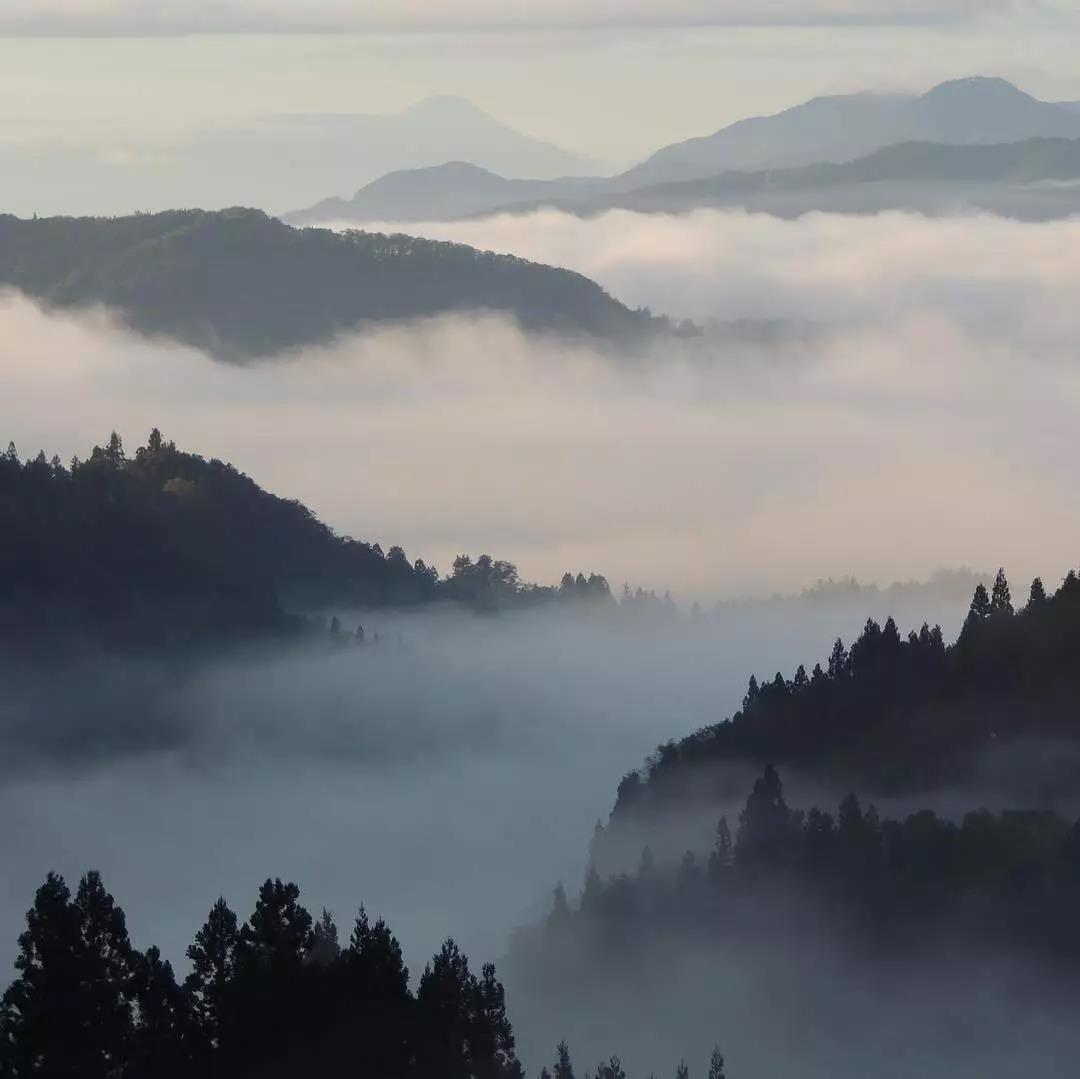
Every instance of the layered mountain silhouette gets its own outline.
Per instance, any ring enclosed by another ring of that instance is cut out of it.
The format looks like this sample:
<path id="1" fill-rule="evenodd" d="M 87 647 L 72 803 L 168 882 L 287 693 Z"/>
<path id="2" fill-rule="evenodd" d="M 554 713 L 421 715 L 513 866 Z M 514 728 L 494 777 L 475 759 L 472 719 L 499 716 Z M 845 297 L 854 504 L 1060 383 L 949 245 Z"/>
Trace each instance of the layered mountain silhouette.
<path id="1" fill-rule="evenodd" d="M 331 199 L 288 218 L 298 222 L 341 220 L 441 220 L 499 211 L 518 212 L 547 205 L 585 214 L 620 206 L 645 211 L 680 211 L 703 205 L 733 205 L 787 215 L 820 209 L 855 213 L 902 207 L 943 213 L 964 205 L 1018 217 L 1052 218 L 1080 211 L 1080 191 L 1052 185 L 1079 178 L 1080 103 L 1043 103 L 1000 79 L 977 78 L 945 83 L 919 98 L 865 94 L 817 99 L 772 117 L 742 121 L 710 137 L 665 148 L 639 166 L 611 179 L 510 180 L 462 162 L 390 174 L 359 190 L 350 200 Z"/>
<path id="2" fill-rule="evenodd" d="M 963 146 L 916 142 L 897 144 L 846 163 L 821 163 L 788 169 L 722 173 L 708 179 L 652 185 L 622 193 L 578 196 L 572 199 L 546 200 L 542 203 L 584 215 L 617 208 L 645 212 L 683 212 L 702 207 L 725 207 L 792 217 L 806 212 L 869 213 L 900 208 L 934 215 L 973 209 L 1028 220 L 1054 219 L 1080 212 L 1080 139 L 1037 138 L 1017 143 Z"/>
<path id="3" fill-rule="evenodd" d="M 772 116 L 742 120 L 711 135 L 667 146 L 614 180 L 621 189 L 709 177 L 725 171 L 790 167 L 820 161 L 847 161 L 892 144 L 915 141 L 964 145 L 1015 142 L 1037 137 L 1080 138 L 1080 112 L 1075 103 L 1041 102 L 1003 79 L 978 77 L 945 82 L 919 97 L 870 94 L 821 97 Z"/>
<path id="4" fill-rule="evenodd" d="M 64 308 L 104 305 L 137 331 L 173 338 L 225 359 L 245 359 L 331 341 L 338 335 L 376 322 L 406 320 L 467 311 L 492 311 L 511 316 L 525 329 L 634 343 L 669 328 L 666 321 L 623 306 L 592 281 L 576 273 L 458 245 L 395 235 L 292 228 L 256 210 L 236 209 L 221 212 L 177 211 L 121 218 L 48 218 L 29 220 L 0 215 L 0 282 L 46 305 Z"/>
<path id="5" fill-rule="evenodd" d="M 197 206 L 212 209 L 251 204 L 278 213 L 311 202 L 328 192 L 348 190 L 395 170 L 427 167 L 463 159 L 506 176 L 547 178 L 596 172 L 596 163 L 521 133 L 461 97 L 441 96 L 425 99 L 398 113 L 343 113 L 268 115 L 246 125 L 201 130 L 175 143 L 147 145 L 120 142 L 106 153 L 79 145 L 36 144 L 0 146 L 0 174 L 4 175 L 5 209 L 45 215 L 55 213 L 126 214 L 135 209 L 150 210 Z"/>

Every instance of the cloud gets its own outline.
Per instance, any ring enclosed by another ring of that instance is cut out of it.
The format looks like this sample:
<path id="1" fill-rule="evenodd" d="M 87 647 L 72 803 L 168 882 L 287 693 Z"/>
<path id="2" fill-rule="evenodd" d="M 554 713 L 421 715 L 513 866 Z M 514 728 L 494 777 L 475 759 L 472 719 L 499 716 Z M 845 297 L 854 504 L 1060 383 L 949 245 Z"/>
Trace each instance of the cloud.
<path id="1" fill-rule="evenodd" d="M 279 0 L 187 0 L 182 4 L 156 0 L 8 0 L 0 12 L 0 33 L 116 34 L 157 35 L 209 32 L 451 31 L 481 29 L 595 28 L 748 25 L 895 24 L 929 24 L 971 21 L 988 14 L 1035 14 L 1055 6 L 1033 0 L 754 0 L 589 0 L 573 3 L 568 0 L 465 0 L 398 0 L 393 5 L 377 0 L 312 0 L 301 5 Z"/>
<path id="2" fill-rule="evenodd" d="M 1020 346 L 1050 335 L 1062 347 L 1079 320 L 1070 297 L 1080 274 L 1080 219 L 1035 225 L 976 213 L 934 218 L 902 212 L 855 216 L 814 213 L 792 221 L 760 214 L 705 209 L 682 216 L 615 211 L 585 220 L 556 211 L 437 223 L 339 223 L 450 240 L 576 270 L 596 280 L 625 303 L 691 319 L 781 318 L 839 326 L 872 323 L 881 326 L 910 315 L 934 313 L 994 342 L 1011 335 Z"/>
<path id="3" fill-rule="evenodd" d="M 83 454 L 114 427 L 132 444 L 156 424 L 185 447 L 232 461 L 276 492 L 301 499 L 342 532 L 403 546 L 443 569 L 462 550 L 512 558 L 527 578 L 551 582 L 571 568 L 674 592 L 685 600 L 798 588 L 820 576 L 854 573 L 865 579 L 922 578 L 941 565 L 1007 566 L 1018 576 L 1063 574 L 1074 560 L 1080 510 L 1073 496 L 1075 426 L 1080 390 L 1073 356 L 1080 315 L 1071 299 L 1080 283 L 1080 221 L 1038 227 L 980 218 L 931 221 L 894 214 L 867 221 L 820 217 L 794 222 L 711 213 L 667 220 L 625 214 L 592 222 L 547 217 L 463 225 L 467 239 L 585 267 L 626 299 L 719 319 L 773 317 L 811 323 L 811 329 L 775 339 L 664 348 L 653 356 L 630 358 L 526 334 L 501 319 L 463 316 L 373 331 L 287 361 L 236 369 L 197 354 L 132 337 L 102 318 L 49 316 L 18 297 L 0 307 L 0 359 L 5 371 L 5 430 L 24 453 Z"/>

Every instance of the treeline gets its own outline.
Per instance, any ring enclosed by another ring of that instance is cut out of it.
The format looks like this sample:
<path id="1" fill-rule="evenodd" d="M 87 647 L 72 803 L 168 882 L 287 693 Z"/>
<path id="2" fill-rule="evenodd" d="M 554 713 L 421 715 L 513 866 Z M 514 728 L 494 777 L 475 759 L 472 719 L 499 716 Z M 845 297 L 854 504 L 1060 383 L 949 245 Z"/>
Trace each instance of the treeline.
<path id="1" fill-rule="evenodd" d="M 96 872 L 89 872 L 72 893 L 62 877 L 51 873 L 37 892 L 18 943 L 17 976 L 0 999 L 0 1078 L 13 1079 L 181 1079 L 363 1075 L 387 1079 L 523 1079 L 505 995 L 493 964 L 485 964 L 477 975 L 455 942 L 448 939 L 424 970 L 413 993 L 399 943 L 382 918 L 372 922 L 361 905 L 347 942 L 341 942 L 333 916 L 325 910 L 316 920 L 301 904 L 298 886 L 270 878 L 261 886 L 252 916 L 243 924 L 222 898 L 215 902 L 186 952 L 192 971 L 181 981 L 155 946 L 141 952 L 130 943 L 125 916 Z M 542 1070 L 543 1079 L 575 1079 L 569 1049 L 560 1043 L 553 1072 Z M 597 1068 L 596 1079 L 626 1079 L 616 1056 Z M 709 1079 L 723 1079 L 723 1058 L 716 1052 Z"/>
<path id="2" fill-rule="evenodd" d="M 703 935 L 734 942 L 759 932 L 769 939 L 781 930 L 814 938 L 830 932 L 857 945 L 918 950 L 942 942 L 1005 949 L 1030 948 L 1073 969 L 1080 958 L 1080 926 L 1074 916 L 1080 899 L 1080 821 L 1070 824 L 1055 813 L 1043 811 L 970 812 L 958 824 L 924 809 L 901 820 L 881 819 L 873 805 L 864 810 L 854 793 L 842 800 L 836 814 L 814 808 L 804 812 L 787 806 L 778 772 L 770 765 L 756 781 L 733 830 L 724 816 L 719 819 L 711 851 L 686 850 L 681 859 L 658 861 L 646 846 L 636 872 L 602 877 L 591 862 L 578 905 L 572 909 L 560 884 L 547 924 L 518 938 L 535 972 L 549 961 L 557 963 L 576 950 L 557 945 L 571 941 L 621 950 L 631 943 L 642 949 L 663 936 L 701 940 Z"/>
<path id="3" fill-rule="evenodd" d="M 97 638 L 133 643 L 197 640 L 207 635 L 296 628 L 285 612 L 332 605 L 405 606 L 448 600 L 482 610 L 526 605 L 576 596 L 576 591 L 523 584 L 513 564 L 485 556 L 457 559 L 447 580 L 420 559 L 410 562 L 400 546 L 388 548 L 337 535 L 300 502 L 273 496 L 231 465 L 181 451 L 155 428 L 146 444 L 129 456 L 116 432 L 84 460 L 67 465 L 42 453 L 23 461 L 12 444 L 0 460 L 0 638 L 25 640 L 85 630 Z M 582 598 L 608 594 L 606 581 L 589 577 Z"/>
<path id="4" fill-rule="evenodd" d="M 716 765 L 728 762 L 774 763 L 858 777 L 861 785 L 891 792 L 915 790 L 966 777 L 984 752 L 1026 737 L 1080 738 L 1080 578 L 1071 570 L 1052 596 L 1036 578 L 1024 608 L 1015 610 L 1005 572 L 999 571 L 991 591 L 978 584 L 959 640 L 947 647 L 939 627 L 925 625 L 903 637 L 892 617 L 883 626 L 870 619 L 850 648 L 838 639 L 826 661 L 787 677 L 780 673 L 761 681 L 752 675 L 742 706 L 730 719 L 659 747 L 642 771 L 630 772 L 620 786 L 612 820 L 650 815 L 685 799 L 707 799 L 716 794 Z"/>

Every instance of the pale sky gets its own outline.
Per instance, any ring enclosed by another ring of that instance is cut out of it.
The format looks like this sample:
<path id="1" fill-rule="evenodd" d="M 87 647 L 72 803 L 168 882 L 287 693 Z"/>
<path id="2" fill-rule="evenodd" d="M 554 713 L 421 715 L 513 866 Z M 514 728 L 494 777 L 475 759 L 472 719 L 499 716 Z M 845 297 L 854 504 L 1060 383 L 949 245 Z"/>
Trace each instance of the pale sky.
<path id="1" fill-rule="evenodd" d="M 1059 0 L 911 0 L 623 0 L 520 2 L 497 0 L 376 2 L 253 0 L 171 3 L 154 0 L 5 0 L 0 6 L 0 140 L 42 144 L 91 142 L 103 151 L 132 152 L 190 131 L 280 112 L 395 112 L 432 93 L 458 93 L 524 132 L 621 167 L 669 142 L 708 132 L 744 116 L 779 110 L 816 94 L 872 88 L 923 90 L 943 79 L 972 74 L 1001 74 L 1043 98 L 1080 98 L 1080 5 Z"/>

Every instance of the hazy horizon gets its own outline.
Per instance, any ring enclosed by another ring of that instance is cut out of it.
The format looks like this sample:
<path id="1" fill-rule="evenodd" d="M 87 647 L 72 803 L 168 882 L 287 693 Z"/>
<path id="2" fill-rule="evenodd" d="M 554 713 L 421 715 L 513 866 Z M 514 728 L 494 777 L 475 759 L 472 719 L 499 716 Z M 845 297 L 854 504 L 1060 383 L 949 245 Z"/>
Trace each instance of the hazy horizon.
<path id="1" fill-rule="evenodd" d="M 512 16 L 489 2 L 448 9 L 420 3 L 397 7 L 394 19 L 376 6 L 323 2 L 299 18 L 283 5 L 245 0 L 219 6 L 185 6 L 183 16 L 159 4 L 113 1 L 90 4 L 50 2 L 9 5 L 0 15 L 0 147 L 9 177 L 0 210 L 22 213 L 119 213 L 193 203 L 211 208 L 239 201 L 281 213 L 332 195 L 347 195 L 393 166 L 384 158 L 365 167 L 362 154 L 320 170 L 303 148 L 271 132 L 262 151 L 290 163 L 287 169 L 243 171 L 235 160 L 219 176 L 186 169 L 186 160 L 213 161 L 214 139 L 250 138 L 277 116 L 391 115 L 434 95 L 459 95 L 519 132 L 590 160 L 602 174 L 628 167 L 665 145 L 715 131 L 739 119 L 781 111 L 818 95 L 872 90 L 922 92 L 942 81 L 972 75 L 1001 75 L 1044 100 L 1080 100 L 1080 82 L 1069 49 L 1080 15 L 1067 4 L 906 5 L 887 0 L 784 0 L 766 7 L 744 3 L 610 6 L 533 3 L 516 7 Z M 414 155 L 398 165 L 442 163 Z M 90 183 L 72 184 L 67 174 L 76 168 Z M 325 157 L 334 144 L 324 140 L 318 153 Z"/>

